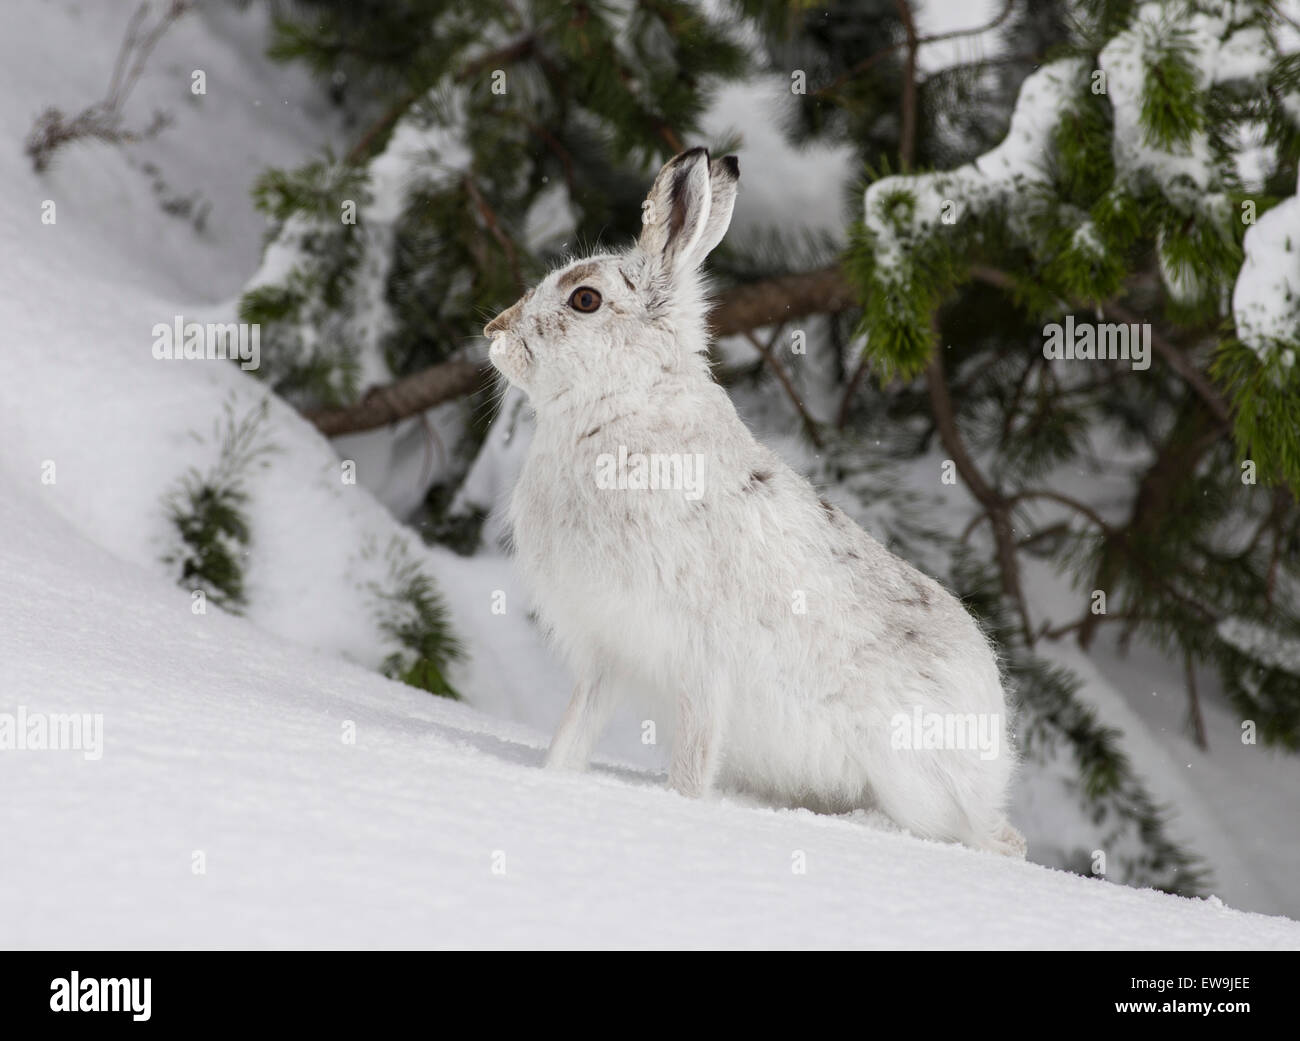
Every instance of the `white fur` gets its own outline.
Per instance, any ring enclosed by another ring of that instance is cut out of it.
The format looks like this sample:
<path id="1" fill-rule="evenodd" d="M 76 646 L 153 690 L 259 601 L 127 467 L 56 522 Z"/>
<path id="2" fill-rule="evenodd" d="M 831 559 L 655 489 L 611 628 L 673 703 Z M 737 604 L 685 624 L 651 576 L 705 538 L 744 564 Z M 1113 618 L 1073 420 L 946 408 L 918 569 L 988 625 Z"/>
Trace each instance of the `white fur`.
<path id="1" fill-rule="evenodd" d="M 578 260 L 555 272 L 487 327 L 494 365 L 528 394 L 537 413 L 536 435 L 513 498 L 511 516 L 517 554 L 553 640 L 577 676 L 576 690 L 548 752 L 548 767 L 583 768 L 617 698 L 629 693 L 648 698 L 674 721 L 669 785 L 688 796 L 701 796 L 717 785 L 748 790 L 779 803 L 836 812 L 873 805 L 916 834 L 1023 857 L 1025 843 L 1003 817 L 1006 792 L 1014 767 L 1003 689 L 994 655 L 978 626 L 952 595 L 882 547 L 753 437 L 707 369 L 703 292 L 698 267 L 726 230 L 737 187 L 735 160 L 714 160 L 697 148 L 667 163 L 649 196 L 651 221 L 631 250 Z M 705 464 L 703 495 L 693 499 L 680 490 L 613 490 L 597 487 L 597 458 L 623 446 L 629 453 L 702 454 Z M 920 706 L 927 713 L 998 714 L 1001 742 L 996 758 L 964 749 L 901 750 L 891 746 L 892 721 Z M 592 314 L 579 313 L 566 303 L 577 285 L 598 289 L 604 304 Z"/>

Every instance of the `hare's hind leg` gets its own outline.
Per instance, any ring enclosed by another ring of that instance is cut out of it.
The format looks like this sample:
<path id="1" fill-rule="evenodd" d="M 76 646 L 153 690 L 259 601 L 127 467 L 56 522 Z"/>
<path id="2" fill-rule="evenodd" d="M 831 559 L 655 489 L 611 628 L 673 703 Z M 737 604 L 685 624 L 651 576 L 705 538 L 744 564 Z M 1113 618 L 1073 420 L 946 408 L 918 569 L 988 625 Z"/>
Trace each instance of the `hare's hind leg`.
<path id="1" fill-rule="evenodd" d="M 1025 859 L 1027 854 L 1027 842 L 1023 835 L 1003 817 L 992 830 L 979 841 L 972 843 L 977 848 L 1019 859 Z"/>
<path id="2" fill-rule="evenodd" d="M 583 770 L 587 765 L 594 747 L 610 717 L 614 706 L 614 698 L 607 685 L 601 678 L 590 681 L 579 680 L 553 738 L 545 759 L 545 767 L 553 769 Z"/>
<path id="3" fill-rule="evenodd" d="M 872 771 L 869 784 L 875 805 L 895 822 L 920 837 L 963 844 L 971 848 L 1024 858 L 1026 842 L 1001 813 L 998 779 L 967 769 L 955 769 L 960 764 L 935 757 L 941 753 L 904 753 L 904 759 L 895 751 L 891 757 L 879 760 Z"/>
<path id="4" fill-rule="evenodd" d="M 668 778 L 669 786 L 687 797 L 697 798 L 708 794 L 716 777 L 721 756 L 723 701 L 718 690 L 711 690 L 702 684 L 678 694 L 676 706 L 676 728 Z"/>

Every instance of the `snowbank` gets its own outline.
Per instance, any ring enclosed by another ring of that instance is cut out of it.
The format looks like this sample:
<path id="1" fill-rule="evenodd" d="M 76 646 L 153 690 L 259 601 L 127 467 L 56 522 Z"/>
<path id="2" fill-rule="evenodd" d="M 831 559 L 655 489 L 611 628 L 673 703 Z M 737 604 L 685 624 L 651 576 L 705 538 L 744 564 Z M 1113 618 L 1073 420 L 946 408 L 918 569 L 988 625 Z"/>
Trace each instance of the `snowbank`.
<path id="1" fill-rule="evenodd" d="M 12 648 L 0 664 L 0 688 L 30 713 L 101 713 L 105 741 L 98 761 L 73 750 L 0 753 L 0 828 L 8 838 L 0 900 L 0 942 L 11 947 L 471 946 L 804 947 L 1300 948 L 1300 923 L 1231 911 L 1216 900 L 1196 901 L 1130 889 L 896 833 L 866 817 L 832 818 L 721 801 L 691 802 L 665 789 L 663 778 L 608 764 L 587 775 L 557 775 L 539 769 L 544 736 L 270 638 L 220 611 L 195 617 L 186 594 L 97 548 L 41 503 L 37 492 L 6 469 L 0 479 L 21 491 L 0 501 L 0 624 Z"/>
<path id="2" fill-rule="evenodd" d="M 122 28 L 114 6 L 16 2 L 5 13 L 82 58 L 51 63 L 35 48 L 10 48 L 0 105 L 1 251 L 0 338 L 9 378 L 0 382 L 0 626 L 0 713 L 102 715 L 103 756 L 40 750 L 0 752 L 0 832 L 8 837 L 0 896 L 0 940 L 9 946 L 372 946 L 625 945 L 629 946 L 1300 947 L 1300 925 L 1087 879 L 910 838 L 873 817 L 829 818 L 729 801 L 690 803 L 667 791 L 633 719 L 615 720 L 601 766 L 588 776 L 556 776 L 536 769 L 568 684 L 529 622 L 508 560 L 492 551 L 468 560 L 422 547 L 363 487 L 342 484 L 335 451 L 287 406 L 271 401 L 268 436 L 277 449 L 248 481 L 256 508 L 247 617 L 196 613 L 162 560 L 169 533 L 161 498 L 188 465 L 206 466 L 216 449 L 207 433 L 229 402 L 242 414 L 262 401 L 262 389 L 233 364 L 154 361 L 149 330 L 173 317 L 230 320 L 238 287 L 257 266 L 260 226 L 246 188 L 267 163 L 290 164 L 336 132 L 307 82 L 259 61 L 257 14 L 222 9 L 179 24 L 161 45 L 128 110 L 128 123 L 142 126 L 155 106 L 172 109 L 177 121 L 152 142 L 130 149 L 75 143 L 39 178 L 16 145 L 44 103 L 75 109 L 101 93 Z M 377 638 L 366 610 L 367 548 L 400 539 L 437 577 L 471 657 L 456 679 L 475 707 L 446 702 L 375 675 Z M 512 441 L 499 423 L 500 450 L 474 481 L 485 506 L 503 493 L 527 432 L 522 420 Z M 205 233 L 161 211 L 155 175 L 176 191 L 200 191 L 211 209 Z M 190 100 L 191 69 L 207 70 L 209 95 Z M 57 202 L 57 224 L 40 223 L 44 200 Z"/>

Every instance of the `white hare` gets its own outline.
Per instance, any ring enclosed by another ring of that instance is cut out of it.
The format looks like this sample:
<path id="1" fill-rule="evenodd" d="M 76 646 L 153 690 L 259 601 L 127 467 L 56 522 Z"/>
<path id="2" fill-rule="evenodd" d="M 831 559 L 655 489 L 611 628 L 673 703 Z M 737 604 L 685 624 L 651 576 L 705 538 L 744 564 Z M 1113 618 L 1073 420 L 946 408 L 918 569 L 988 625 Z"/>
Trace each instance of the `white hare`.
<path id="1" fill-rule="evenodd" d="M 882 547 L 753 437 L 708 369 L 702 262 L 728 229 L 740 174 L 735 157 L 712 160 L 698 147 L 666 163 L 646 200 L 640 241 L 626 252 L 591 256 L 554 272 L 486 326 L 493 365 L 531 398 L 537 428 L 510 507 L 516 551 L 543 622 L 575 674 L 577 685 L 548 753 L 547 766 L 583 768 L 617 698 L 630 692 L 648 699 L 674 723 L 669 784 L 688 797 L 706 794 L 714 784 L 832 813 L 873 806 L 915 834 L 1023 857 L 1026 844 L 1003 815 L 1014 763 L 998 666 L 984 635 L 954 596 Z M 992 743 L 967 740 L 981 726 Z"/>

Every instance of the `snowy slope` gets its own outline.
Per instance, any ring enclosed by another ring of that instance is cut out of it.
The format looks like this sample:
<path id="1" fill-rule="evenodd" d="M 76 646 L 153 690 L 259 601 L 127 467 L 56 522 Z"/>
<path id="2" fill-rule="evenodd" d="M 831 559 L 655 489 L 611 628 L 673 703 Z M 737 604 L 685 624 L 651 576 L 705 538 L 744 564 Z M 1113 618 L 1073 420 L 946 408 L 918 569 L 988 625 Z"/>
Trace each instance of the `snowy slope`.
<path id="1" fill-rule="evenodd" d="M 229 318 L 235 292 L 257 265 L 260 225 L 246 188 L 268 162 L 290 163 L 339 134 L 310 84 L 259 59 L 257 10 L 183 22 L 164 40 L 127 113 L 138 127 L 156 106 L 173 110 L 177 122 L 152 142 L 130 149 L 73 144 L 38 178 L 16 144 L 45 103 L 76 109 L 102 92 L 126 15 L 122 5 L 14 0 L 0 16 L 0 80 L 0 350 L 7 364 L 0 401 L 0 711 L 103 713 L 104 758 L 89 763 L 76 752 L 0 752 L 0 831 L 6 838 L 0 884 L 0 944 L 50 946 L 686 944 L 865 946 L 1300 946 L 1299 925 L 1101 883 L 914 840 L 871 818 L 825 818 L 728 802 L 691 804 L 664 790 L 658 750 L 640 747 L 633 717 L 617 719 L 603 746 L 606 766 L 586 777 L 554 777 L 536 769 L 568 684 L 528 621 L 507 559 L 425 551 L 472 655 L 457 679 L 473 710 L 377 678 L 358 583 L 367 576 L 356 554 L 363 541 L 404 532 L 364 488 L 340 488 L 333 449 L 284 405 L 271 404 L 277 453 L 251 481 L 258 522 L 249 574 L 255 588 L 247 621 L 213 611 L 197 617 L 160 560 L 168 532 L 159 497 L 180 470 L 209 461 L 212 443 L 196 439 L 232 399 L 243 409 L 261 399 L 259 386 L 232 365 L 153 361 L 149 327 L 174 315 Z M 1235 904 L 1285 909 L 1288 847 L 1266 832 L 1286 825 L 1275 808 L 1259 816 L 1259 830 L 1225 828 L 1232 802 L 1191 796 L 1171 775 L 1161 796 L 1191 808 L 1193 839 L 1216 855 L 1253 836 L 1216 891 Z M 200 190 L 213 209 L 204 235 L 162 212 L 141 162 L 154 161 L 175 190 Z M 748 164 L 756 208 L 775 198 L 795 159 Z M 189 70 L 208 70 L 209 97 L 186 100 Z M 60 42 L 59 61 L 21 44 L 25 33 Z M 1267 890 L 1258 900 L 1253 861 L 1272 857 Z M 1138 718 L 1128 713 L 1138 763 L 1149 743 Z M 58 201 L 58 225 L 39 223 L 44 199 Z M 40 483 L 43 461 L 58 462 L 57 484 Z M 488 610 L 497 589 L 512 605 L 504 617 Z M 792 873 L 795 850 L 807 854 L 807 875 Z M 190 872 L 194 851 L 206 854 L 207 874 Z M 1062 808 L 1022 803 L 1050 821 Z M 356 723 L 356 745 L 341 740 L 344 721 Z M 370 471 L 360 444 L 344 450 Z M 492 873 L 494 851 L 504 854 L 505 874 Z M 1099 678 L 1102 700 L 1124 700 Z M 743 115 L 740 95 L 720 121 Z"/>
<path id="2" fill-rule="evenodd" d="M 0 901 L 0 945 L 45 947 L 162 946 L 697 946 L 1300 948 L 1300 923 L 1228 910 L 1223 904 L 1142 892 L 900 834 L 868 821 L 752 807 L 729 801 L 691 802 L 664 789 L 661 778 L 607 765 L 584 777 L 538 770 L 544 736 L 262 636 L 249 623 L 218 613 L 194 617 L 186 594 L 93 546 L 45 508 L 31 489 L 0 500 L 0 628 L 5 634 L 0 690 L 30 712 L 102 712 L 105 746 L 95 762 L 74 751 L 29 751 L 0 754 L 0 829 L 7 838 Z M 356 744 L 343 742 L 345 721 L 355 723 Z M 205 874 L 192 871 L 196 851 L 204 856 Z M 5 487 L 26 488 L 4 471 Z M 792 870 L 800 853 L 807 873 Z"/>

